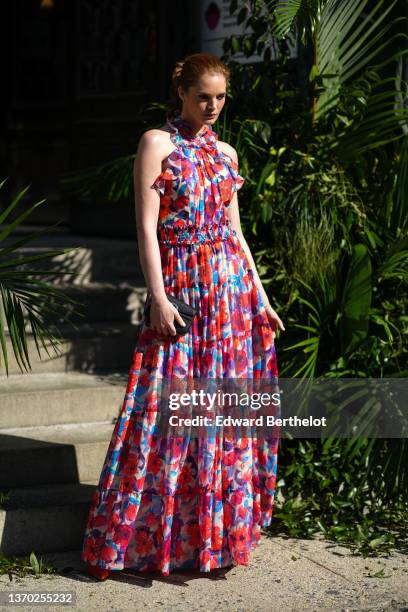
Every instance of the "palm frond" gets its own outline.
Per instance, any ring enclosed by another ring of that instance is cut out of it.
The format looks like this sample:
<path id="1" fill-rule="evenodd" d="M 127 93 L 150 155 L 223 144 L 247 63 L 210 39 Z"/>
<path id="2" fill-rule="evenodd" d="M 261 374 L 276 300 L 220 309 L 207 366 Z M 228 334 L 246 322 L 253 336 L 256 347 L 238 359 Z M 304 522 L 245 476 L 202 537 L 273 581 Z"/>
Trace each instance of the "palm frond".
<path id="1" fill-rule="evenodd" d="M 323 10 L 318 24 L 316 40 L 316 52 L 319 74 L 322 81 L 322 88 L 317 99 L 315 111 L 317 119 L 321 118 L 329 112 L 338 102 L 342 88 L 363 74 L 366 69 L 379 63 L 382 56 L 391 45 L 395 43 L 395 37 L 389 36 L 391 30 L 399 21 L 407 19 L 401 17 L 390 19 L 389 15 L 398 0 L 388 4 L 383 0 L 378 1 L 367 15 L 364 11 L 367 4 L 367 0 L 355 3 L 355 0 L 345 0 L 340 3 L 335 0 L 329 0 Z M 398 37 L 403 39 L 407 38 L 405 34 L 401 32 Z M 386 61 L 396 60 L 397 54 Z"/>
<path id="2" fill-rule="evenodd" d="M 275 22 L 272 29 L 272 34 L 281 39 L 291 32 L 297 31 L 300 38 L 304 43 L 307 36 L 314 30 L 321 11 L 324 5 L 327 0 L 281 0 L 276 4 L 275 15 Z"/>
<path id="3" fill-rule="evenodd" d="M 76 275 L 77 271 L 68 269 L 57 271 L 52 269 L 28 268 L 27 264 L 39 261 L 53 262 L 54 257 L 64 255 L 77 249 L 77 247 L 43 252 L 37 255 L 23 256 L 18 252 L 21 247 L 30 243 L 54 228 L 57 223 L 0 248 L 0 354 L 3 358 L 7 376 L 9 372 L 9 362 L 6 339 L 8 334 L 16 361 L 21 371 L 31 368 L 29 356 L 27 329 L 29 325 L 40 358 L 40 342 L 49 356 L 48 344 L 52 346 L 56 353 L 61 344 L 57 329 L 52 330 L 46 320 L 46 315 L 61 315 L 68 303 L 75 305 L 81 303 L 66 295 L 61 289 L 41 279 L 49 277 L 53 278 L 62 275 Z M 0 230 L 0 241 L 12 237 L 13 233 L 37 206 L 41 205 L 45 200 L 33 204 Z M 22 200 L 28 191 L 28 187 L 19 192 L 18 194 L 0 215 L 0 223 L 5 223 L 11 213 Z M 83 313 L 73 310 L 69 314 L 83 317 Z M 1 181 L 0 189 L 6 182 Z M 64 319 L 69 320 L 68 314 Z"/>
<path id="4" fill-rule="evenodd" d="M 342 348 L 342 354 L 352 350 L 366 335 L 368 331 L 369 320 L 368 315 L 371 303 L 372 289 L 372 267 L 370 257 L 366 246 L 362 244 L 357 244 L 353 248 L 342 294 L 341 313 L 341 332 L 340 336 Z"/>

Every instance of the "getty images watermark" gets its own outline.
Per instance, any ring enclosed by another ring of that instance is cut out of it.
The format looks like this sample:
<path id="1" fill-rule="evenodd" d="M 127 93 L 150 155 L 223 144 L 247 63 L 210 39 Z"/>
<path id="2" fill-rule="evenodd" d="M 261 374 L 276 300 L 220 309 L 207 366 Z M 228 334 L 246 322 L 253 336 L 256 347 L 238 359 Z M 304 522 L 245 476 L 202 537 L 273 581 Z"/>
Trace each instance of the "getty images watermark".
<path id="1" fill-rule="evenodd" d="M 382 438 L 406 438 L 408 432 L 407 417 L 408 379 L 402 378 L 327 379 L 253 378 L 249 379 L 235 378 L 222 379 L 186 378 L 157 379 L 155 388 L 136 387 L 133 391 L 129 409 L 139 412 L 141 419 L 146 419 L 155 424 L 157 432 L 169 435 L 195 437 L 217 435 L 222 431 L 224 435 L 269 437 L 320 438 L 330 437 L 353 438 L 357 437 Z"/>
<path id="2" fill-rule="evenodd" d="M 168 418 L 170 427 L 190 426 L 199 427 L 209 427 L 213 425 L 217 427 L 234 426 L 238 427 L 249 426 L 263 427 L 265 425 L 270 427 L 279 426 L 317 426 L 326 425 L 326 417 L 314 418 L 311 414 L 306 418 L 301 418 L 297 416 L 290 416 L 285 419 L 274 414 L 266 414 L 260 413 L 255 416 L 256 412 L 266 407 L 270 408 L 281 407 L 281 397 L 280 392 L 269 393 L 265 392 L 259 393 L 228 392 L 220 390 L 210 393 L 203 389 L 197 390 L 195 389 L 189 393 L 185 392 L 176 392 L 170 393 L 168 407 L 170 411 L 184 412 L 185 408 L 194 407 L 194 412 L 205 411 L 209 414 L 196 414 L 192 416 L 180 416 L 180 414 L 170 414 Z M 246 416 L 237 416 L 237 407 L 245 409 Z"/>

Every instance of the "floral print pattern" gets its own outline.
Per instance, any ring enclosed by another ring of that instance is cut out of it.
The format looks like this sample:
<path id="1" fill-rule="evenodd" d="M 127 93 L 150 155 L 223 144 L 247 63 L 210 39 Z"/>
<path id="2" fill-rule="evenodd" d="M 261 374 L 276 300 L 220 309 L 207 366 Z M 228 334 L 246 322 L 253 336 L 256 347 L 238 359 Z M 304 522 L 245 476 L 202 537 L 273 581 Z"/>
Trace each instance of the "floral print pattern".
<path id="1" fill-rule="evenodd" d="M 251 550 L 260 541 L 261 527 L 270 525 L 275 492 L 279 436 L 275 434 L 269 438 L 241 437 L 219 433 L 200 437 L 159 435 L 157 428 L 159 382 L 164 378 L 237 378 L 278 380 L 276 353 L 269 320 L 248 259 L 226 213 L 233 195 L 245 183 L 237 164 L 217 147 L 217 134 L 206 124 L 199 134 L 193 134 L 191 127 L 179 114 L 167 121 L 174 150 L 162 163 L 162 171 L 151 186 L 160 195 L 160 209 L 157 229 L 165 291 L 197 307 L 198 313 L 186 335 L 164 336 L 143 324 L 136 343 L 121 411 L 114 428 L 98 484 L 93 495 L 84 537 L 82 556 L 87 563 L 114 570 L 129 568 L 141 571 L 157 570 L 166 576 L 174 569 L 198 568 L 203 572 L 230 565 L 248 565 Z"/>

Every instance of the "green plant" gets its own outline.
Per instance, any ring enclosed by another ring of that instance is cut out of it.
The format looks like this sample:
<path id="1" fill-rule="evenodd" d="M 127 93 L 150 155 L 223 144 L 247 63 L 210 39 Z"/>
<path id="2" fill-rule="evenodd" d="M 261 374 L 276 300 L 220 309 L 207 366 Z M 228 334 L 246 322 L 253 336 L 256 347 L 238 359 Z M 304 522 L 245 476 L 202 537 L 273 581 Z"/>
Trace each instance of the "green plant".
<path id="1" fill-rule="evenodd" d="M 37 255 L 27 256 L 18 255 L 18 250 L 44 234 L 51 231 L 58 223 L 30 234 L 6 246 L 1 245 L 13 232 L 44 200 L 38 202 L 29 207 L 10 223 L 5 223 L 13 211 L 26 194 L 28 188 L 24 188 L 0 214 L 0 225 L 5 224 L 0 230 L 0 340 L 1 350 L 7 375 L 9 374 L 9 366 L 6 340 L 8 331 L 15 358 L 21 370 L 31 368 L 27 342 L 27 327 L 29 325 L 39 355 L 41 358 L 40 343 L 50 357 L 47 342 L 51 344 L 57 355 L 62 340 L 58 333 L 58 329 L 50 326 L 46 320 L 46 315 L 64 312 L 67 303 L 79 304 L 79 302 L 68 296 L 60 289 L 46 281 L 62 275 L 73 275 L 77 273 L 65 267 L 61 270 L 35 268 L 38 261 L 51 262 L 53 257 L 69 253 L 77 248 L 62 249 L 44 252 Z M 0 189 L 5 185 L 5 179 L 0 184 Z M 84 316 L 80 312 L 74 311 L 75 315 Z M 29 263 L 34 264 L 33 268 L 27 267 Z"/>
<path id="2" fill-rule="evenodd" d="M 8 574 L 9 580 L 12 581 L 14 576 L 21 578 L 31 574 L 34 574 L 37 578 L 44 574 L 54 574 L 57 572 L 57 568 L 53 565 L 44 563 L 41 557 L 38 559 L 33 550 L 30 555 L 25 557 L 11 556 L 0 554 L 0 575 Z"/>
<path id="3" fill-rule="evenodd" d="M 280 459 L 283 475 L 276 485 L 284 499 L 283 503 L 277 500 L 274 510 L 274 519 L 269 530 L 271 534 L 284 533 L 292 537 L 310 538 L 318 534 L 328 540 L 343 544 L 356 553 L 366 556 L 378 556 L 396 548 L 403 552 L 408 553 L 407 525 L 408 521 L 408 510 L 405 498 L 395 498 L 392 505 L 380 495 L 388 480 L 382 471 L 389 455 L 393 454 L 392 441 L 387 442 L 381 450 L 380 455 L 373 460 L 368 471 L 362 460 L 362 454 L 358 453 L 351 459 L 345 448 L 347 440 L 328 440 L 324 441 L 293 440 L 285 442 L 280 452 Z M 369 445 L 366 440 L 363 450 Z"/>
<path id="4" fill-rule="evenodd" d="M 402 15 L 402 3 L 320 0 L 313 2 L 290 0 L 264 3 L 256 0 L 247 3 L 238 13 L 238 21 L 252 27 L 250 32 L 224 41 L 224 60 L 232 59 L 237 51 L 249 55 L 256 49 L 263 57 L 262 65 L 235 66 L 232 140 L 240 143 L 240 166 L 248 180 L 242 194 L 241 217 L 262 278 L 272 293 L 272 302 L 285 323 L 286 332 L 277 339 L 280 376 L 337 378 L 404 377 L 407 372 L 407 183 L 408 127 L 407 88 L 401 67 L 406 59 L 406 17 Z M 306 536 L 318 532 L 366 553 L 388 549 L 406 538 L 408 473 L 408 446 L 405 439 L 366 439 L 363 435 L 356 440 L 283 440 L 280 456 L 285 503 L 274 515 L 280 520 L 271 529 L 285 528 L 289 534 Z M 297 72 L 291 72 L 285 37 L 297 31 L 301 45 Z M 257 122 L 248 119 L 256 100 Z M 375 418 L 375 408 L 369 406 L 368 418 Z M 231 13 L 237 9 L 236 2 L 230 2 Z M 277 61 L 272 60 L 273 51 L 278 51 Z M 266 125 L 261 133 L 254 125 Z M 243 128 L 248 137 L 239 138 Z"/>

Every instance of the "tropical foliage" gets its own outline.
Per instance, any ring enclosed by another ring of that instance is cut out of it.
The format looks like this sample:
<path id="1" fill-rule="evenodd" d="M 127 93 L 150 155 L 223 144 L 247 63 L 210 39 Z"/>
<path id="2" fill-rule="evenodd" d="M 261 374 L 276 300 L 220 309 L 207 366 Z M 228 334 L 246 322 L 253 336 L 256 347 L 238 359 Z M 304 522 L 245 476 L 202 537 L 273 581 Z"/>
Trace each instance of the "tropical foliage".
<path id="1" fill-rule="evenodd" d="M 9 372 L 9 360 L 6 340 L 10 339 L 13 354 L 21 371 L 31 369 L 28 340 L 30 332 L 39 356 L 41 357 L 40 343 L 49 357 L 49 349 L 51 345 L 57 355 L 61 345 L 61 337 L 57 329 L 50 326 L 49 315 L 65 312 L 68 303 L 79 304 L 51 282 L 62 275 L 66 276 L 76 274 L 67 265 L 67 259 L 57 271 L 54 258 L 68 253 L 76 249 L 63 249 L 43 252 L 33 255 L 23 255 L 19 250 L 30 245 L 33 241 L 54 228 L 56 224 L 34 232 L 11 243 L 13 233 L 34 210 L 46 200 L 39 201 L 28 207 L 12 221 L 7 221 L 12 212 L 23 199 L 29 188 L 24 188 L 0 214 L 0 366 L 4 365 L 7 376 Z M 47 270 L 37 266 L 39 261 L 50 264 Z M 4 179 L 0 184 L 0 190 L 6 184 Z M 84 316 L 75 310 L 71 314 Z"/>
<path id="2" fill-rule="evenodd" d="M 407 193 L 408 129 L 407 84 L 401 78 L 406 61 L 406 20 L 400 2 L 337 0 L 288 0 L 284 2 L 246 2 L 238 14 L 239 21 L 252 31 L 224 41 L 225 60 L 232 60 L 238 51 L 250 56 L 255 50 L 264 58 L 261 64 L 235 64 L 230 111 L 235 120 L 227 122 L 224 136 L 237 144 L 242 173 L 249 179 L 241 193 L 241 212 L 264 283 L 271 289 L 271 300 L 284 322 L 287 331 L 277 339 L 281 376 L 334 378 L 401 377 L 407 376 Z M 292 534 L 309 534 L 319 531 L 326 536 L 350 542 L 365 552 L 393 546 L 401 537 L 399 526 L 407 520 L 408 446 L 405 439 L 358 438 L 315 441 L 282 441 L 280 490 L 286 501 L 274 515 L 282 520 L 273 529 L 284 526 Z M 285 36 L 297 31 L 302 55 L 310 60 L 292 68 Z M 374 410 L 367 410 L 367 419 L 373 418 Z M 251 118 L 254 106 L 257 110 L 256 120 Z"/>

